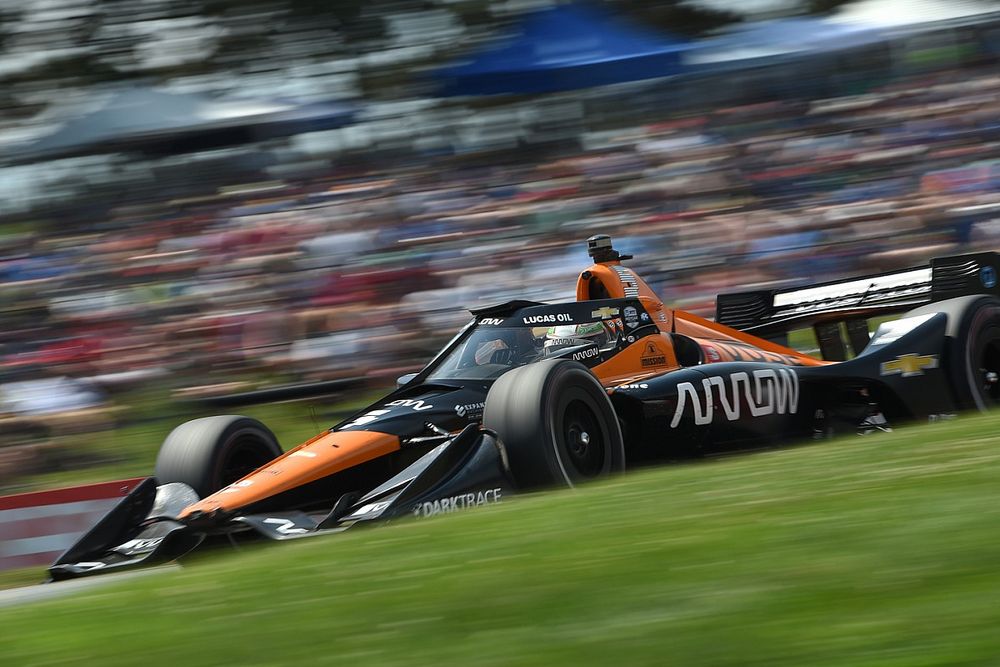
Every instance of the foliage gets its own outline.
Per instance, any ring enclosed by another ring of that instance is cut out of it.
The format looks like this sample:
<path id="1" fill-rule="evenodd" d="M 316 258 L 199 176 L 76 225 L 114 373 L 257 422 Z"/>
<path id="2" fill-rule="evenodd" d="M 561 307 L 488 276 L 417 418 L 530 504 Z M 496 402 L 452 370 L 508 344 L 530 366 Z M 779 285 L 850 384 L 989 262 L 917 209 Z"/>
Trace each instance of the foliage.
<path id="1" fill-rule="evenodd" d="M 674 0 L 667 2 L 650 2 L 646 0 L 607 0 L 608 4 L 625 14 L 655 28 L 678 34 L 693 36 L 699 36 L 728 24 L 740 21 L 741 15 L 731 12 L 711 9 L 681 0 Z"/>
<path id="2" fill-rule="evenodd" d="M 831 13 L 843 5 L 847 4 L 854 0 L 807 0 L 803 3 L 809 13 L 822 14 Z"/>

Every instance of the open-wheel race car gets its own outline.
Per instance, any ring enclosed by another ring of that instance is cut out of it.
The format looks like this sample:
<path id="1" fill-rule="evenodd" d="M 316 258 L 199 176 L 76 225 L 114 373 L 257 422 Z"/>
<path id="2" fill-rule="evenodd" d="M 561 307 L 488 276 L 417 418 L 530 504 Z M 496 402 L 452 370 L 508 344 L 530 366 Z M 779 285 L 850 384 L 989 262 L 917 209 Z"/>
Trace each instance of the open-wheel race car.
<path id="1" fill-rule="evenodd" d="M 419 372 L 402 378 L 393 392 L 333 427 L 283 453 L 268 427 L 242 416 L 218 416 L 192 420 L 172 430 L 160 449 L 154 472 L 48 569 L 55 580 L 177 558 L 208 538 L 259 535 L 281 540 L 338 532 L 358 524 L 404 516 L 427 516 L 498 502 L 516 492 L 595 479 L 646 462 L 841 432 L 886 429 L 897 420 L 931 418 L 967 409 L 987 409 L 1000 399 L 1000 294 L 997 253 L 938 258 L 925 267 L 805 287 L 718 296 L 716 322 L 665 305 L 646 283 L 627 266 L 606 235 L 587 241 L 594 264 L 579 274 L 576 302 L 548 304 L 514 301 L 472 312 L 472 320 Z M 781 344 L 791 330 L 813 329 L 821 354 L 810 356 Z M 869 333 L 869 319 L 903 313 Z"/>

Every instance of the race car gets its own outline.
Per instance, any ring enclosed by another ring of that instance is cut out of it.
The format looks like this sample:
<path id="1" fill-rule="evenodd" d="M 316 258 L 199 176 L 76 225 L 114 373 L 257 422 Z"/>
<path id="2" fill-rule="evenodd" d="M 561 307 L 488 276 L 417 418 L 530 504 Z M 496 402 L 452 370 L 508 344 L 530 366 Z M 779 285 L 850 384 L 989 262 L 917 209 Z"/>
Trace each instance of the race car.
<path id="1" fill-rule="evenodd" d="M 925 267 L 800 288 L 719 295 L 715 322 L 667 306 L 625 262 L 607 235 L 588 239 L 593 265 L 579 273 L 576 301 L 548 304 L 517 300 L 472 312 L 472 319 L 420 372 L 401 377 L 394 392 L 283 454 L 272 431 L 254 419 L 232 415 L 195 419 L 174 429 L 161 446 L 153 473 L 49 568 L 52 581 L 178 558 L 208 539 L 235 540 L 254 535 L 283 540 L 334 533 L 359 524 L 402 517 L 423 517 L 500 502 L 514 493 L 554 486 L 571 486 L 649 462 L 848 431 L 888 430 L 897 420 L 934 418 L 968 409 L 987 410 L 1000 400 L 1000 340 L 999 255 L 987 253 L 937 259 Z M 821 354 L 811 356 L 783 344 L 790 331 L 814 329 Z M 904 313 L 900 318 L 883 322 L 869 335 L 869 320 Z"/>

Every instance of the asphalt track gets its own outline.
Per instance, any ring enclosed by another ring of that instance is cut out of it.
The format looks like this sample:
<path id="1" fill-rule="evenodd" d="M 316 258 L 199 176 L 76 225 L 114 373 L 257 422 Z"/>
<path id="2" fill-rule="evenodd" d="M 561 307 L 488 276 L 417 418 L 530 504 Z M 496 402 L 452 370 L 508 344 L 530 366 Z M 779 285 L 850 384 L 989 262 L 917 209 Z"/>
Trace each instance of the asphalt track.
<path id="1" fill-rule="evenodd" d="M 46 600 L 55 599 L 72 595 L 81 591 L 85 591 L 128 579 L 147 576 L 158 572 L 179 570 L 181 566 L 176 564 L 168 565 L 129 572 L 103 575 L 97 575 L 54 583 L 36 585 L 4 590 L 0 591 L 0 608 L 15 606 Z"/>

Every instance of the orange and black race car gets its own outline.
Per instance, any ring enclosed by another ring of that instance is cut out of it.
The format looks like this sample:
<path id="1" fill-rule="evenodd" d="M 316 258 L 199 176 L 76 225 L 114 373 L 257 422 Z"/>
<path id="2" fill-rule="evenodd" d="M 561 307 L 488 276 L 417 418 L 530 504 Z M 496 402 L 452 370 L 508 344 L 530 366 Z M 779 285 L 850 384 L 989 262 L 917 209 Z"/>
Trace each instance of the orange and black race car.
<path id="1" fill-rule="evenodd" d="M 473 319 L 418 373 L 400 378 L 398 389 L 337 425 L 283 453 L 267 426 L 243 416 L 219 416 L 193 420 L 176 428 L 162 444 L 153 476 L 139 485 L 48 570 L 55 580 L 177 558 L 208 538 L 261 535 L 280 540 L 338 532 L 356 524 L 405 516 L 423 517 L 498 502 L 519 491 L 583 482 L 647 462 L 839 432 L 887 429 L 895 420 L 932 418 L 966 409 L 987 409 L 1000 399 L 1000 294 L 997 253 L 935 259 L 929 266 L 802 288 L 723 295 L 718 298 L 716 323 L 666 306 L 638 275 L 625 266 L 607 235 L 587 240 L 594 264 L 579 274 L 576 302 L 550 304 L 516 301 L 473 312 Z M 822 354 L 811 356 L 781 344 L 791 330 L 813 329 Z M 869 334 L 869 318 L 905 313 Z"/>

